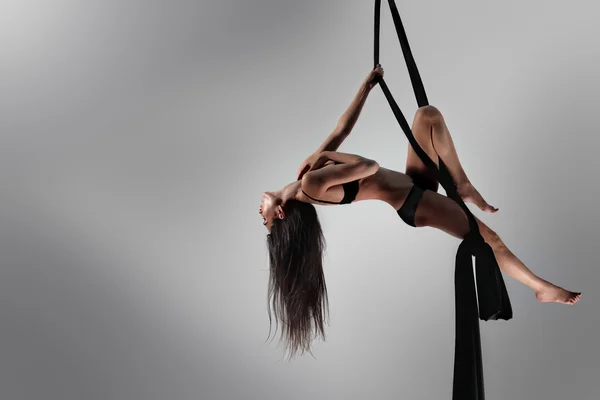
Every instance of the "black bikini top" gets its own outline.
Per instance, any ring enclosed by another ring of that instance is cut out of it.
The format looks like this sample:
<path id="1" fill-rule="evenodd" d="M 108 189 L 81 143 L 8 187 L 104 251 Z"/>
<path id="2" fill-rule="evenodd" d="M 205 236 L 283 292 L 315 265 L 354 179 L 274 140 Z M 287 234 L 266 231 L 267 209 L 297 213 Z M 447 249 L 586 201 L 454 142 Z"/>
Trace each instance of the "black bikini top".
<path id="1" fill-rule="evenodd" d="M 333 204 L 348 204 L 352 202 L 356 197 L 359 190 L 359 180 L 354 180 L 354 181 L 343 183 L 342 186 L 344 190 L 344 195 L 343 199 L 339 202 L 333 202 L 316 199 L 312 197 L 302 190 L 303 193 L 312 200 L 324 203 Z"/>

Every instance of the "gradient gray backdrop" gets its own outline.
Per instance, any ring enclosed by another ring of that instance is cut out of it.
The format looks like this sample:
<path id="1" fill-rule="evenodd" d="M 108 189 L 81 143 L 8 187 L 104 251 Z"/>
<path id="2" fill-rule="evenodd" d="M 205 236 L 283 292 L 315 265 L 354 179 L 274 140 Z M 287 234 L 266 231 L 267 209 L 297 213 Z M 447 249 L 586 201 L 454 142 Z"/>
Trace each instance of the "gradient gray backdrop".
<path id="1" fill-rule="evenodd" d="M 362 202 L 346 207 L 318 207 L 328 242 L 325 269 L 332 311 L 326 342 L 314 342 L 314 353 L 286 363 L 276 339 L 268 343 L 266 233 L 258 213 L 261 191 L 278 189 L 293 180 L 300 162 L 326 138 L 372 66 L 372 1 L 261 0 L 245 1 L 79 1 L 5 0 L 0 3 L 0 251 L 0 399 L 113 400 L 262 399 L 450 399 L 454 345 L 454 257 L 459 241 L 435 229 L 411 229 L 383 202 Z M 532 290 L 505 275 L 514 310 L 514 320 L 481 323 L 487 400 L 596 400 L 600 392 L 600 301 L 597 297 L 600 223 L 598 137 L 600 5 L 593 1 L 514 0 L 499 2 L 472 0 L 397 2 L 431 102 L 443 112 L 467 174 L 486 199 L 501 210 L 494 216 L 472 210 L 498 232 L 515 254 L 543 278 L 584 294 L 576 306 L 537 303 Z M 339 150 L 376 159 L 382 166 L 403 171 L 408 144 L 379 88 L 374 89 L 354 130 Z M 417 109 L 388 9 L 383 5 L 381 57 L 388 83 L 409 121 Z"/>

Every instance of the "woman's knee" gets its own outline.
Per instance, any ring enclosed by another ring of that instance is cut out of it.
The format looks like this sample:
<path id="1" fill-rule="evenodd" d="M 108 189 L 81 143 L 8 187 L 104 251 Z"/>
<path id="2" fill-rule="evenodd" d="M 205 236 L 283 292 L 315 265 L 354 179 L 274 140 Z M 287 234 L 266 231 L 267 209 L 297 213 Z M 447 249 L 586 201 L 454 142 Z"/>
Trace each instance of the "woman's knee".
<path id="1" fill-rule="evenodd" d="M 443 119 L 441 112 L 435 107 L 431 105 L 427 105 L 422 107 L 421 107 L 416 111 L 415 116 L 415 123 L 428 123 L 430 124 Z"/>
<path id="2" fill-rule="evenodd" d="M 480 232 L 486 243 L 488 243 L 494 251 L 499 251 L 507 248 L 501 237 L 497 233 L 497 232 L 492 229 L 480 220 L 479 218 L 475 217 L 479 227 Z"/>

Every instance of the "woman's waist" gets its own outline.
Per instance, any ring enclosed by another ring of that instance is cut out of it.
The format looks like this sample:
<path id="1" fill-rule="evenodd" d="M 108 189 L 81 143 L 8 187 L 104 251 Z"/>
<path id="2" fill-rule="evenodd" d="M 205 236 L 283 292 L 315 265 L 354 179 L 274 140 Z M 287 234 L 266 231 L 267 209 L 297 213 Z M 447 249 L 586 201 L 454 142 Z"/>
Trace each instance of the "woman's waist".
<path id="1" fill-rule="evenodd" d="M 396 171 L 380 167 L 376 173 L 361 180 L 358 194 L 356 200 L 364 200 L 371 199 L 384 201 L 392 205 L 396 204 L 404 199 L 413 184 L 411 177 L 403 173 Z"/>

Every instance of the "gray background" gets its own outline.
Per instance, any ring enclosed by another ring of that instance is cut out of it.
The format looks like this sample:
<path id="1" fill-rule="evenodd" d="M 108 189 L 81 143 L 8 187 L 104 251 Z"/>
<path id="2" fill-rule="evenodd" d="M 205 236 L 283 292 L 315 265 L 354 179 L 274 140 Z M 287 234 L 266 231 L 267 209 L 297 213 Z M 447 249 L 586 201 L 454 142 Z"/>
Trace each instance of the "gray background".
<path id="1" fill-rule="evenodd" d="M 293 180 L 300 162 L 324 140 L 372 66 L 372 1 L 75 1 L 5 0 L 0 3 L 0 251 L 0 397 L 4 399 L 169 400 L 198 399 L 450 399 L 454 344 L 454 257 L 459 241 L 437 230 L 407 227 L 385 203 L 371 202 L 318 209 L 328 242 L 325 269 L 332 311 L 326 342 L 315 342 L 313 353 L 286 363 L 276 339 L 266 343 L 269 325 L 266 309 L 268 266 L 264 229 L 258 211 L 261 191 L 278 189 Z M 487 399 L 597 399 L 600 392 L 598 269 L 598 177 L 599 7 L 596 1 L 513 0 L 498 2 L 472 0 L 434 1 L 400 1 L 398 5 L 431 102 L 443 112 L 468 175 L 487 200 L 501 210 L 496 216 L 473 211 L 498 232 L 515 254 L 542 278 L 584 294 L 576 306 L 538 303 L 530 289 L 505 275 L 514 310 L 514 320 L 481 323 Z M 376 159 L 382 166 L 404 171 L 407 142 L 378 87 L 372 93 L 353 132 L 339 150 Z M 382 56 L 386 79 L 408 119 L 417 108 L 386 3 L 382 9 Z"/>

